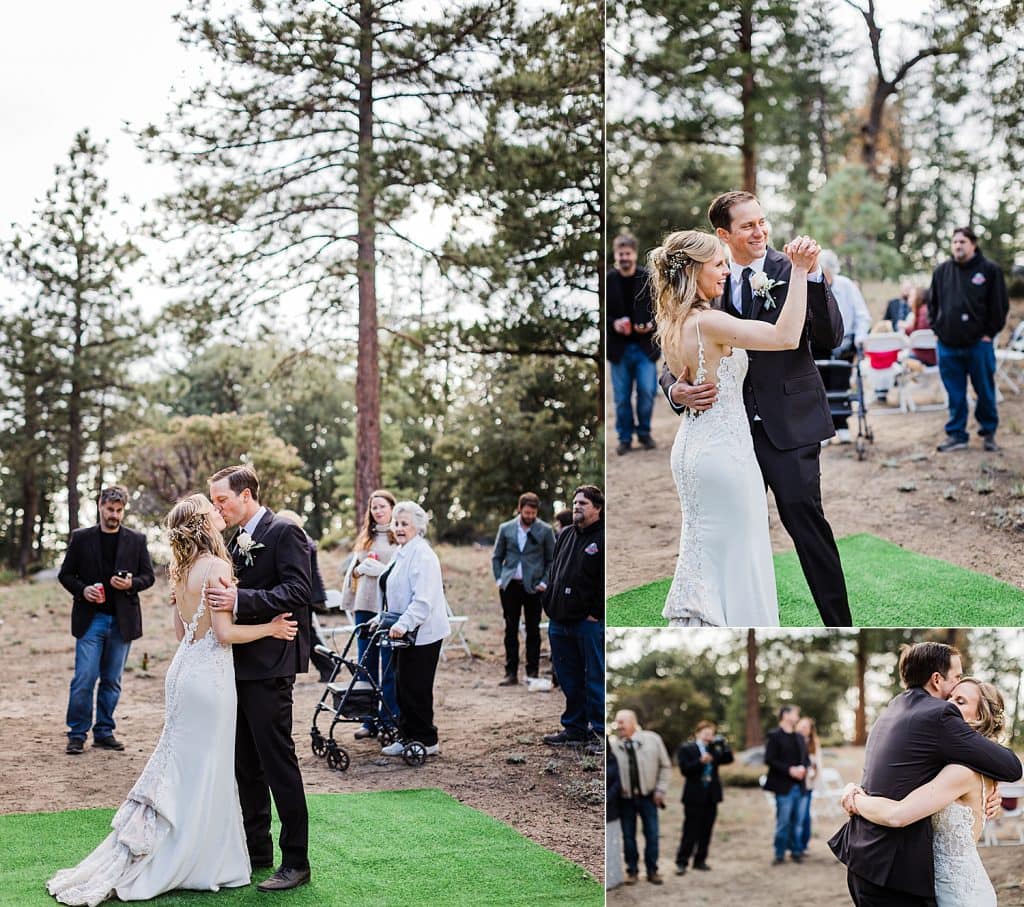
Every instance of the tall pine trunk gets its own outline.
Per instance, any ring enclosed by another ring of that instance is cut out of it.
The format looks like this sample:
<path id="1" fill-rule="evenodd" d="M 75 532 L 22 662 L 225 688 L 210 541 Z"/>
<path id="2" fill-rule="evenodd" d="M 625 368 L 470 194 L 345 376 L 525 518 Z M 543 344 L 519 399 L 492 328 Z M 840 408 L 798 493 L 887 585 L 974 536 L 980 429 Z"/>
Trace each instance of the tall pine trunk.
<path id="1" fill-rule="evenodd" d="M 82 466 L 83 447 L 82 428 L 82 368 L 84 327 L 83 310 L 83 303 L 80 297 L 76 294 L 72 316 L 72 329 L 73 333 L 71 375 L 68 405 L 67 475 L 66 480 L 69 532 L 75 531 L 79 526 L 80 497 L 78 484 Z"/>
<path id="2" fill-rule="evenodd" d="M 365 513 L 372 491 L 380 486 L 380 387 L 378 355 L 378 328 L 375 277 L 376 202 L 377 196 L 373 142 L 374 113 L 373 108 L 373 0 L 360 0 L 360 72 L 358 106 L 359 129 L 358 140 L 357 265 L 359 315 L 356 387 L 357 418 L 356 428 L 355 495 L 356 513 Z"/>
<path id="3" fill-rule="evenodd" d="M 756 193 L 756 140 L 756 126 L 753 105 L 755 90 L 755 75 L 752 54 L 753 21 L 752 12 L 752 2 L 745 0 L 740 10 L 739 48 L 743 57 L 741 80 L 741 129 L 742 133 L 741 148 L 744 190 L 751 193 Z"/>
<path id="4" fill-rule="evenodd" d="M 746 702 L 745 740 L 747 749 L 763 742 L 763 737 L 760 716 L 759 691 L 757 680 L 757 670 L 758 646 L 754 629 L 748 629 L 747 634 Z"/>
<path id="5" fill-rule="evenodd" d="M 868 657 L 867 644 L 864 631 L 860 630 L 857 637 L 856 660 L 856 672 L 857 702 L 855 714 L 854 745 L 862 746 L 866 744 L 867 736 L 866 709 L 866 674 Z"/>

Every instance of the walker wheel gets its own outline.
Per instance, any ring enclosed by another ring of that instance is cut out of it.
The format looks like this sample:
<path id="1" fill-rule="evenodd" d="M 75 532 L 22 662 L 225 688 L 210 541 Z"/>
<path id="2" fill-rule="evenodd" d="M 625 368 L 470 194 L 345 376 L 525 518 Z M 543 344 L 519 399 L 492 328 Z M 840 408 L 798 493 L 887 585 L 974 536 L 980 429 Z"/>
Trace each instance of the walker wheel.
<path id="1" fill-rule="evenodd" d="M 406 763 L 411 766 L 420 766 L 424 764 L 426 757 L 426 747 L 418 741 L 414 741 L 407 744 L 404 748 L 402 755 Z"/>
<path id="2" fill-rule="evenodd" d="M 312 735 L 311 749 L 314 755 L 322 758 L 326 755 L 328 750 L 327 741 L 319 731 L 313 730 Z"/>
<path id="3" fill-rule="evenodd" d="M 344 772 L 349 766 L 350 761 L 349 756 L 345 750 L 335 745 L 328 749 L 326 760 L 329 769 Z"/>
<path id="4" fill-rule="evenodd" d="M 866 456 L 866 443 L 862 438 L 858 438 L 856 442 L 856 451 L 857 459 L 860 461 L 864 460 Z"/>
<path id="5" fill-rule="evenodd" d="M 389 726 L 385 726 L 380 729 L 378 736 L 383 746 L 388 746 L 395 742 L 397 738 L 397 732 L 395 728 Z"/>

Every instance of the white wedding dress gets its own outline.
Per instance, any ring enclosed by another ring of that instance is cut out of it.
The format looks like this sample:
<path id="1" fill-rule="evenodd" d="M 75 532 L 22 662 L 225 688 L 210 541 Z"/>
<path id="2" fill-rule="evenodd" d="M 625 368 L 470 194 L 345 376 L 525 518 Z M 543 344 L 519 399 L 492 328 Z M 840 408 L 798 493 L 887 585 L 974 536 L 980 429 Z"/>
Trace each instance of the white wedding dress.
<path id="1" fill-rule="evenodd" d="M 980 858 L 974 833 L 975 814 L 970 807 L 959 803 L 952 803 L 932 816 L 936 907 L 997 907 L 996 893 Z M 982 803 L 986 802 L 985 782 L 982 778 Z"/>
<path id="2" fill-rule="evenodd" d="M 779 626 L 778 607 L 769 531 L 766 492 L 756 456 L 741 392 L 748 365 L 747 351 L 734 347 L 730 355 L 721 359 L 717 370 L 718 400 L 705 412 L 684 411 L 669 460 L 680 500 L 682 519 L 679 553 L 674 577 L 663 612 L 670 626 Z M 706 383 L 705 354 L 698 323 L 698 367 L 694 384 Z"/>
<path id="3" fill-rule="evenodd" d="M 195 632 L 206 608 L 204 579 L 199 605 L 186 630 L 165 678 L 166 721 L 154 753 L 112 821 L 113 832 L 75 868 L 60 870 L 46 885 L 60 903 L 95 906 L 115 894 L 122 900 L 145 900 L 174 889 L 212 890 L 249 885 L 251 870 L 234 772 L 236 693 L 231 647 L 219 645 L 212 628 L 196 641 Z"/>

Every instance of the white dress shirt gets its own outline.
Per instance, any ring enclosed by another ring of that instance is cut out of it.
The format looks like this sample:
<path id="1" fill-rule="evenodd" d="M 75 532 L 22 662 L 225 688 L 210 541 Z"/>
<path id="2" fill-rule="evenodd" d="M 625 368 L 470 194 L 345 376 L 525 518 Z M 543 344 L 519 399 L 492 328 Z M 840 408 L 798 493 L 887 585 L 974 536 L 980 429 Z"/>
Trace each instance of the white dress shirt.
<path id="1" fill-rule="evenodd" d="M 401 614 L 395 625 L 406 631 L 418 629 L 415 645 L 426 645 L 449 636 L 448 606 L 443 590 L 442 576 L 439 559 L 424 537 L 418 536 L 397 548 L 387 579 L 387 606 L 389 611 Z"/>
<path id="2" fill-rule="evenodd" d="M 753 261 L 748 265 L 740 265 L 734 261 L 730 261 L 730 301 L 737 312 L 742 313 L 742 272 L 748 267 L 753 271 L 751 275 L 765 271 L 766 254 Z M 808 282 L 821 282 L 824 278 L 819 266 L 812 272 L 808 274 Z"/>
<path id="3" fill-rule="evenodd" d="M 860 291 L 852 280 L 840 274 L 834 277 L 830 285 L 837 302 L 844 323 L 844 335 L 854 335 L 854 342 L 858 345 L 862 344 L 866 338 L 871 328 L 871 317 L 863 297 Z"/>
<path id="4" fill-rule="evenodd" d="M 519 551 L 522 552 L 525 548 L 529 531 L 528 527 L 524 527 L 520 518 L 516 523 L 517 535 L 517 540 Z M 522 561 L 520 560 L 516 566 L 515 580 L 522 581 Z"/>
<path id="5" fill-rule="evenodd" d="M 268 510 L 265 506 L 261 506 L 245 525 L 243 526 L 242 531 L 252 537 L 254 532 L 260 521 Z"/>

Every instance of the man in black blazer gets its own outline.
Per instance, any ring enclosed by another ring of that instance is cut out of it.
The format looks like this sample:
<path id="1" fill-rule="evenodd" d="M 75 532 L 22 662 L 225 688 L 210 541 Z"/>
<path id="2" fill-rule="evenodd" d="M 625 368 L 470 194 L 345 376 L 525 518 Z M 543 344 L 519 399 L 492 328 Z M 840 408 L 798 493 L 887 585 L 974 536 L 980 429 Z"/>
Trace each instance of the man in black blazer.
<path id="1" fill-rule="evenodd" d="M 73 531 L 58 577 L 60 582 L 73 597 L 71 628 L 76 641 L 75 668 L 71 686 L 66 720 L 69 727 L 66 751 L 69 755 L 81 755 L 90 727 L 93 731 L 95 747 L 122 751 L 125 747 L 113 735 L 115 724 L 113 716 L 121 691 L 121 676 L 128 657 L 131 641 L 143 635 L 139 593 L 153 585 L 155 578 L 144 535 L 121 526 L 129 494 L 124 487 L 114 486 L 102 490 L 98 501 L 100 521 L 98 525 Z M 93 695 L 96 699 L 96 721 L 93 725 Z"/>
<path id="2" fill-rule="evenodd" d="M 724 799 L 718 766 L 732 763 L 735 757 L 724 738 L 716 735 L 716 726 L 713 721 L 703 720 L 696 725 L 694 740 L 681 744 L 677 752 L 677 762 L 686 780 L 682 795 L 684 818 L 681 841 L 676 858 L 676 875 L 685 875 L 691 854 L 694 856 L 693 869 L 706 871 L 710 869 L 706 862 L 718 804 Z"/>
<path id="3" fill-rule="evenodd" d="M 843 571 L 833 534 L 823 512 L 820 487 L 820 442 L 835 434 L 823 381 L 815 365 L 812 347 L 831 350 L 841 344 L 845 331 L 838 305 L 819 267 L 808 278 L 806 341 L 795 350 L 749 351 L 748 373 L 742 388 L 756 455 L 765 483 L 772 489 L 781 521 L 792 538 L 808 585 L 825 626 L 852 626 Z M 746 192 L 729 192 L 714 199 L 707 214 L 720 240 L 730 249 L 732 275 L 719 306 L 733 316 L 775 323 L 786 298 L 791 267 L 788 258 L 768 246 L 768 226 L 756 196 Z M 665 366 L 659 383 L 677 414 L 688 408 L 703 412 L 712 405 L 718 392 L 714 384 L 694 386 L 674 376 Z M 761 287 L 766 278 L 776 285 Z"/>
<path id="4" fill-rule="evenodd" d="M 1014 782 L 1020 779 L 1023 770 L 1018 756 L 971 729 L 947 697 L 963 675 L 960 653 L 948 645 L 928 642 L 905 647 L 899 661 L 900 676 L 906 690 L 890 702 L 873 727 L 868 738 L 861 786 L 866 793 L 900 800 L 916 788 L 932 780 L 945 765 L 957 762 L 997 781 Z M 927 818 L 900 829 L 874 825 L 858 815 L 853 816 L 828 843 L 838 859 L 848 867 L 848 889 L 857 907 L 933 905 L 935 896 L 931 821 Z"/>
<path id="5" fill-rule="evenodd" d="M 263 624 L 282 613 L 291 613 L 299 628 L 295 640 L 286 641 L 268 637 L 233 648 L 238 700 L 235 767 L 248 847 L 254 868 L 273 865 L 273 844 L 271 836 L 271 793 L 281 822 L 280 845 L 282 856 L 280 869 L 257 887 L 263 891 L 292 889 L 311 880 L 308 856 L 308 815 L 302 779 L 292 737 L 292 691 L 296 673 L 308 671 L 311 631 L 311 570 L 307 537 L 301 528 L 259 504 L 259 478 L 250 466 L 235 466 L 221 470 L 210 479 L 210 498 L 228 525 L 239 527 L 229 546 L 239 584 L 210 590 L 206 599 L 214 610 L 233 610 L 238 624 Z"/>
<path id="6" fill-rule="evenodd" d="M 792 861 L 799 863 L 804 857 L 797 839 L 797 831 L 800 819 L 799 809 L 806 789 L 805 779 L 810 762 L 806 743 L 803 736 L 794 730 L 800 717 L 800 708 L 788 703 L 780 708 L 778 726 L 766 735 L 765 750 L 765 760 L 768 770 L 763 790 L 776 794 L 776 824 L 773 842 L 774 850 L 773 866 L 784 863 L 786 850 L 790 851 Z"/>

